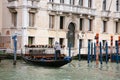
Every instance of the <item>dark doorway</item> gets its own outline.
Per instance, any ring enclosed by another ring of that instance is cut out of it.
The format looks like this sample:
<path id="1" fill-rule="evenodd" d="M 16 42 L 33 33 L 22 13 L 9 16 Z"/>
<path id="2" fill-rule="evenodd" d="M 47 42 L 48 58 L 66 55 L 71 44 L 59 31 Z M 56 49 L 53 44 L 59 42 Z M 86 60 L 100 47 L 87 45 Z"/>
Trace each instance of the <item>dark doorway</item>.
<path id="1" fill-rule="evenodd" d="M 67 36 L 68 40 L 68 47 L 70 44 L 71 42 L 71 47 L 74 47 L 75 41 L 75 27 L 74 23 L 71 22 L 68 27 L 68 32 Z"/>

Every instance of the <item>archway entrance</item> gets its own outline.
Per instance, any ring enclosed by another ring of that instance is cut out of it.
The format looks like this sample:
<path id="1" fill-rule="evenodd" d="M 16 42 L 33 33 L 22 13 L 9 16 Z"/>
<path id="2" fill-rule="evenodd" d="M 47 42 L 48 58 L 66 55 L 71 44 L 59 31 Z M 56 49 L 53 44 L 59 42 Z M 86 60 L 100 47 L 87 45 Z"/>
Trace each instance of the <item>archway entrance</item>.
<path id="1" fill-rule="evenodd" d="M 68 47 L 71 42 L 71 47 L 74 47 L 75 41 L 75 27 L 74 23 L 71 22 L 68 27 L 68 36 L 67 34 L 68 38 L 68 43 L 67 41 L 68 45 L 67 43 Z"/>

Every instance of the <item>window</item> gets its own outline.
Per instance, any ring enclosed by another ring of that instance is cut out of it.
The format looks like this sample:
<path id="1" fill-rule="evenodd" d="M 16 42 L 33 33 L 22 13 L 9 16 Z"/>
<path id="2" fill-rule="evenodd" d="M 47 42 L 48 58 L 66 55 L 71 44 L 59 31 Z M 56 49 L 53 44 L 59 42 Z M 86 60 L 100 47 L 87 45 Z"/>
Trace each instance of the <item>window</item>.
<path id="1" fill-rule="evenodd" d="M 49 45 L 53 45 L 54 43 L 54 38 L 50 37 L 49 40 L 48 44 L 49 42 Z"/>
<path id="2" fill-rule="evenodd" d="M 60 3 L 64 3 L 64 0 L 60 0 Z"/>
<path id="3" fill-rule="evenodd" d="M 92 22 L 94 22 L 90 19 L 89 18 L 88 30 L 88 31 L 92 31 Z"/>
<path id="4" fill-rule="evenodd" d="M 49 28 L 52 29 L 54 28 L 54 15 L 50 15 L 49 18 Z"/>
<path id="5" fill-rule="evenodd" d="M 106 45 L 106 40 L 102 40 L 103 47 L 107 46 Z"/>
<path id="6" fill-rule="evenodd" d="M 82 32 L 83 28 L 83 20 L 84 19 L 80 18 L 80 26 L 79 28 Z"/>
<path id="7" fill-rule="evenodd" d="M 35 37 L 31 36 L 29 36 L 28 39 L 28 44 L 32 45 L 34 42 Z"/>
<path id="8" fill-rule="evenodd" d="M 31 1 L 32 7 L 34 5 L 34 1 Z"/>
<path id="9" fill-rule="evenodd" d="M 119 0 L 116 0 L 116 11 L 119 11 Z"/>
<path id="10" fill-rule="evenodd" d="M 70 0 L 70 4 L 72 4 L 72 0 Z"/>
<path id="11" fill-rule="evenodd" d="M 30 12 L 29 15 L 29 26 L 32 27 L 34 26 L 35 22 L 35 13 Z"/>
<path id="12" fill-rule="evenodd" d="M 17 25 L 17 12 L 13 12 L 11 13 L 12 17 L 12 24 L 15 28 Z"/>
<path id="13" fill-rule="evenodd" d="M 60 45 L 64 45 L 64 38 L 61 38 L 59 39 Z"/>
<path id="14" fill-rule="evenodd" d="M 115 27 L 115 33 L 118 33 L 119 29 L 118 24 L 120 23 L 116 22 Z"/>
<path id="15" fill-rule="evenodd" d="M 103 9 L 105 12 L 106 8 L 106 0 L 103 0 Z"/>
<path id="16" fill-rule="evenodd" d="M 54 0 L 49 0 L 49 2 L 54 2 Z"/>
<path id="17" fill-rule="evenodd" d="M 70 0 L 70 4 L 73 5 L 74 5 L 74 0 Z"/>
<path id="18" fill-rule="evenodd" d="M 74 47 L 75 45 L 75 27 L 74 23 L 71 22 L 68 27 L 68 31 L 67 36 L 68 40 L 67 38 L 68 42 L 68 48 L 71 43 L 71 47 Z"/>
<path id="19" fill-rule="evenodd" d="M 107 32 L 107 21 L 103 21 L 103 32 Z"/>
<path id="20" fill-rule="evenodd" d="M 64 16 L 60 16 L 60 29 L 63 29 L 64 23 Z"/>
<path id="21" fill-rule="evenodd" d="M 88 7 L 90 7 L 91 9 L 92 5 L 92 0 L 88 0 Z"/>
<path id="22" fill-rule="evenodd" d="M 79 5 L 82 6 L 83 6 L 83 0 L 79 0 Z"/>

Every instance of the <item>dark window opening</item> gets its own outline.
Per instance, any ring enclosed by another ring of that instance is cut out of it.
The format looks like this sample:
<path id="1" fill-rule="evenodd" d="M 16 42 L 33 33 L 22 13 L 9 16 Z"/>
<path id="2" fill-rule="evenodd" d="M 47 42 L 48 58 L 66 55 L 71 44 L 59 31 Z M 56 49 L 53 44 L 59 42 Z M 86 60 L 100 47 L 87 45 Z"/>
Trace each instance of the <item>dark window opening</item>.
<path id="1" fill-rule="evenodd" d="M 119 11 L 119 2 L 120 1 L 116 0 L 116 11 Z"/>
<path id="2" fill-rule="evenodd" d="M 118 33 L 119 29 L 118 26 L 118 22 L 116 22 L 115 27 L 116 25 L 115 33 Z"/>
<path id="3" fill-rule="evenodd" d="M 81 39 L 79 39 L 79 47 L 82 48 L 83 40 Z"/>
<path id="4" fill-rule="evenodd" d="M 60 41 L 60 45 L 64 45 L 64 38 L 60 38 L 59 43 Z"/>
<path id="5" fill-rule="evenodd" d="M 92 21 L 93 20 L 89 19 L 88 31 L 92 31 Z"/>
<path id="6" fill-rule="evenodd" d="M 35 37 L 29 36 L 28 39 L 28 44 L 32 45 L 34 42 Z"/>
<path id="7" fill-rule="evenodd" d="M 91 9 L 92 5 L 92 0 L 88 0 L 88 7 L 90 7 Z"/>
<path id="8" fill-rule="evenodd" d="M 79 0 L 79 5 L 82 6 L 83 6 L 83 0 Z"/>
<path id="9" fill-rule="evenodd" d="M 60 16 L 60 29 L 63 29 L 64 23 L 64 16 Z"/>
<path id="10" fill-rule="evenodd" d="M 48 44 L 49 42 L 49 45 L 53 45 L 54 43 L 54 38 L 51 38 L 50 36 L 49 40 Z"/>
<path id="11" fill-rule="evenodd" d="M 105 12 L 106 8 L 106 0 L 103 0 L 103 9 Z"/>
<path id="12" fill-rule="evenodd" d="M 103 21 L 103 32 L 106 32 L 107 30 L 107 22 L 105 21 Z"/>
<path id="13" fill-rule="evenodd" d="M 83 19 L 81 17 L 80 22 L 80 30 L 83 30 Z"/>

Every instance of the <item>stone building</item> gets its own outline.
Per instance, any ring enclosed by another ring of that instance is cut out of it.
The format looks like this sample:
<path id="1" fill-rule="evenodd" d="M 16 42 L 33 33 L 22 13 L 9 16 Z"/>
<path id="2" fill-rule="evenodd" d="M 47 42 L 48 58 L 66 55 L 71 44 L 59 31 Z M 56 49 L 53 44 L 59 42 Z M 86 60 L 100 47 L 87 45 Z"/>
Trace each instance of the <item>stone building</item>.
<path id="1" fill-rule="evenodd" d="M 17 33 L 18 37 L 18 43 L 17 48 L 18 46 L 18 52 L 20 49 L 24 49 L 24 45 L 32 44 L 33 45 L 54 45 L 55 41 L 58 41 L 61 45 L 65 45 L 65 46 L 64 50 L 67 55 L 68 52 L 68 47 L 70 43 L 72 47 L 72 51 L 71 51 L 73 55 L 78 54 L 79 50 L 79 44 L 80 42 L 81 49 L 81 53 L 83 54 L 87 54 L 87 50 L 88 42 L 95 42 L 95 36 L 97 32 L 99 35 L 99 42 L 100 40 L 104 46 L 106 41 L 107 41 L 109 46 L 110 46 L 110 37 L 113 36 L 113 44 L 117 41 L 120 33 L 120 0 L 3 0 L 0 4 L 0 15 L 1 18 L 0 23 L 1 35 L 0 33 L 1 38 L 0 43 L 0 47 L 8 48 L 6 49 L 8 50 L 12 50 L 13 48 L 13 40 L 12 42 L 11 36 Z"/>

